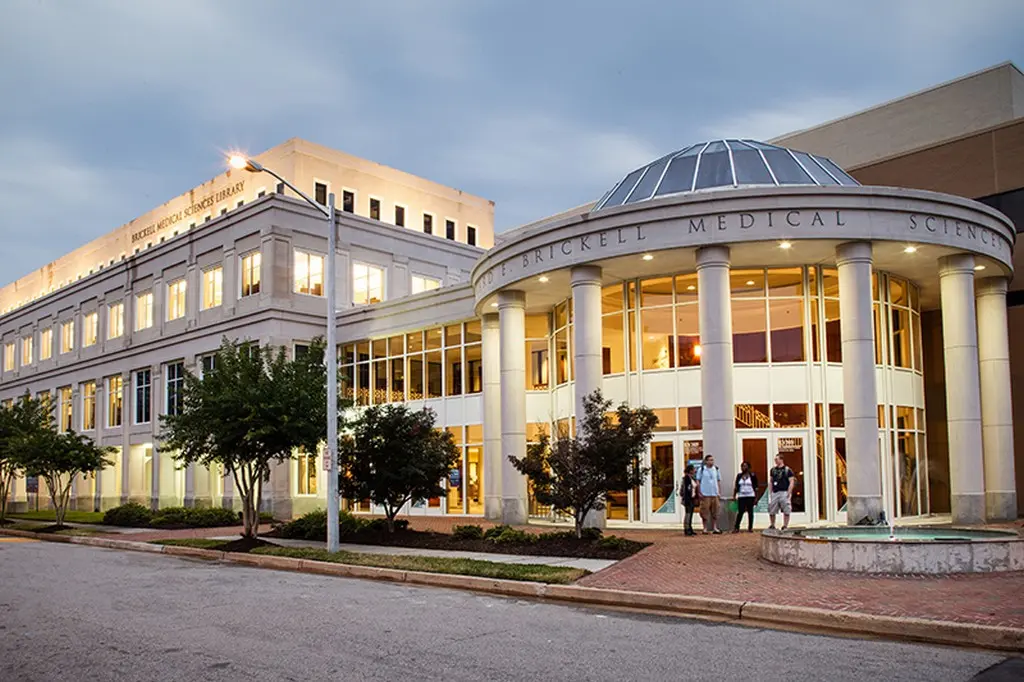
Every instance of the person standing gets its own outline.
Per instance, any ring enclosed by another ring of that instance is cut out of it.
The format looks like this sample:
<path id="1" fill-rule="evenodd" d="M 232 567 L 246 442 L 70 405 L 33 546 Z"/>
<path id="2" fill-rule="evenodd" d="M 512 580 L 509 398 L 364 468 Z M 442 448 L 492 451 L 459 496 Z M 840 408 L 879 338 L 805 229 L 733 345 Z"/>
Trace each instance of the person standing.
<path id="1" fill-rule="evenodd" d="M 775 466 L 770 470 L 771 489 L 769 505 L 770 528 L 775 530 L 775 517 L 781 509 L 783 516 L 783 523 L 782 530 L 787 530 L 792 510 L 791 499 L 793 490 L 795 486 L 795 475 L 791 468 L 785 465 L 782 455 L 775 455 Z"/>
<path id="2" fill-rule="evenodd" d="M 697 473 L 696 479 L 699 484 L 700 506 L 702 521 L 704 525 L 703 534 L 711 533 L 716 534 L 722 533 L 717 526 L 718 520 L 721 477 L 720 471 L 714 463 L 713 455 L 707 455 L 701 468 Z"/>
<path id="3" fill-rule="evenodd" d="M 679 490 L 679 493 L 684 513 L 684 536 L 695 536 L 692 525 L 692 518 L 694 511 L 696 491 L 695 486 L 694 475 L 695 467 L 691 464 L 686 466 Z"/>
<path id="4" fill-rule="evenodd" d="M 738 534 L 744 514 L 748 514 L 748 533 L 753 531 L 753 516 L 756 499 L 756 492 L 758 485 L 757 476 L 751 471 L 749 463 L 745 461 L 741 463 L 741 471 L 736 477 L 734 489 L 734 495 L 737 501 L 738 511 L 733 532 Z"/>

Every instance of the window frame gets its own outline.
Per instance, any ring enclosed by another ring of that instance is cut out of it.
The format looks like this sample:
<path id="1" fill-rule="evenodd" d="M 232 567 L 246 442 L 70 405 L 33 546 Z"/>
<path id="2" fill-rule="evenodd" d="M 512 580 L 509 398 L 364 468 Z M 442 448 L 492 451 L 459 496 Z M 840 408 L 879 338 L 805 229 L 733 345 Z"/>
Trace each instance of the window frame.
<path id="1" fill-rule="evenodd" d="M 107 340 L 112 340 L 124 336 L 124 300 L 122 299 L 107 305 Z M 115 318 L 114 313 L 115 309 L 120 312 Z M 117 330 L 116 334 L 112 333 Z"/>
<path id="2" fill-rule="evenodd" d="M 167 284 L 166 289 L 166 321 L 169 322 L 179 320 L 185 318 L 187 313 L 187 277 L 181 277 L 175 279 Z M 180 301 L 180 310 L 177 309 Z M 180 291 L 176 290 L 180 285 Z M 179 314 L 174 315 L 175 311 Z"/>
<path id="3" fill-rule="evenodd" d="M 154 305 L 154 298 L 152 288 L 135 295 L 135 303 L 134 328 L 136 332 L 144 331 L 153 327 L 155 322 L 153 309 Z M 140 314 L 140 304 L 143 299 L 147 299 L 148 303 L 145 310 L 146 314 L 145 319 Z M 149 322 L 143 326 L 142 322 Z"/>
<path id="4" fill-rule="evenodd" d="M 441 288 L 442 284 L 442 280 L 434 277 L 418 273 L 410 273 L 410 293 L 414 295 L 431 291 Z M 421 288 L 419 292 L 415 291 L 415 283 L 417 279 L 426 282 L 436 282 L 437 286 Z"/>
<path id="5" fill-rule="evenodd" d="M 383 200 L 376 195 L 368 194 L 368 210 L 367 217 L 373 220 L 382 221 L 381 215 L 382 215 Z M 373 217 L 373 210 L 374 202 L 376 202 L 377 214 L 377 218 Z"/>
<path id="6" fill-rule="evenodd" d="M 259 295 L 261 291 L 262 273 L 262 253 L 261 249 L 257 247 L 238 256 L 239 260 L 238 286 L 239 298 L 246 298 L 250 296 Z M 259 265 L 255 267 L 246 268 L 245 264 L 246 260 L 256 258 L 258 255 Z M 249 288 L 249 292 L 246 294 L 246 278 L 247 270 L 250 277 Z"/>
<path id="7" fill-rule="evenodd" d="M 329 197 L 331 193 L 331 183 L 315 176 L 313 178 L 313 201 L 324 207 L 328 206 Z M 316 197 L 317 189 L 317 185 L 322 185 L 325 187 L 324 196 L 324 200 L 321 204 Z"/>
<path id="8" fill-rule="evenodd" d="M 201 275 L 202 287 L 200 306 L 201 304 L 201 310 L 207 310 L 218 307 L 223 306 L 223 264 L 215 264 L 203 270 Z M 208 304 L 207 295 L 208 275 L 215 273 L 219 273 L 215 279 L 216 288 L 215 303 Z"/>
<path id="9" fill-rule="evenodd" d="M 83 324 L 83 335 L 82 344 L 83 348 L 95 346 L 99 339 L 99 321 L 98 310 L 94 310 L 83 314 L 82 318 Z"/>
<path id="10" fill-rule="evenodd" d="M 152 422 L 152 371 L 150 367 L 132 371 L 133 393 L 134 397 L 133 406 L 133 424 L 137 425 L 148 424 Z M 144 372 L 146 376 L 146 383 L 142 385 L 139 381 L 140 377 Z M 145 406 L 144 420 L 140 420 L 140 413 L 143 406 Z"/>
<path id="11" fill-rule="evenodd" d="M 458 242 L 458 222 L 456 219 L 445 216 L 444 221 L 444 238 L 450 241 Z M 450 237 L 448 231 L 449 225 L 451 225 L 452 232 Z"/>
<path id="12" fill-rule="evenodd" d="M 352 266 L 352 277 L 351 281 L 352 285 L 352 304 L 357 306 L 372 305 L 376 303 L 387 301 L 387 267 L 363 261 L 353 261 Z M 356 267 L 360 266 L 367 268 L 366 278 L 367 282 L 366 289 L 368 299 L 364 302 L 360 302 L 356 300 Z M 381 274 L 381 295 L 379 301 L 374 302 L 370 301 L 369 274 L 370 269 L 379 270 Z"/>
<path id="13" fill-rule="evenodd" d="M 408 208 L 406 205 L 395 202 L 393 205 L 393 221 L 396 227 L 407 227 Z M 400 208 L 402 212 L 402 222 L 398 223 L 398 214 Z"/>
<path id="14" fill-rule="evenodd" d="M 326 255 L 313 250 L 297 247 L 293 247 L 292 265 L 293 269 L 292 280 L 292 293 L 320 298 L 326 295 L 325 277 L 326 273 Z M 314 258 L 318 258 L 321 263 L 319 274 L 320 280 L 320 293 L 313 292 L 312 275 L 313 271 L 311 267 Z M 304 256 L 306 260 L 306 274 L 305 291 L 300 290 L 298 276 L 298 263 L 300 256 Z"/>

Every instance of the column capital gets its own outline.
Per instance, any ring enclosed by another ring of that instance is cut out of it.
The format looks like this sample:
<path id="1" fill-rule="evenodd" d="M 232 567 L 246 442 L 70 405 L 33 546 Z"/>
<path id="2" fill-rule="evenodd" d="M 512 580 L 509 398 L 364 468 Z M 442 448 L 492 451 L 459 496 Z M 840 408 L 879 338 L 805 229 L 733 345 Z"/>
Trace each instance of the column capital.
<path id="1" fill-rule="evenodd" d="M 481 317 L 483 327 L 486 328 L 498 329 L 500 324 L 500 317 L 498 313 L 484 313 Z"/>
<path id="2" fill-rule="evenodd" d="M 980 298 L 983 296 L 996 296 L 1005 297 L 1008 291 L 1009 280 L 1005 277 L 997 276 L 999 277 L 987 277 L 976 280 L 975 287 L 976 298 Z"/>
<path id="3" fill-rule="evenodd" d="M 518 290 L 503 290 L 498 292 L 498 307 L 499 311 L 506 308 L 525 308 L 525 292 Z"/>
<path id="4" fill-rule="evenodd" d="M 863 263 L 872 264 L 873 260 L 872 244 L 869 242 L 860 241 L 856 242 L 848 242 L 841 244 L 836 247 L 836 255 L 837 267 L 846 263 L 853 263 L 858 262 Z"/>
<path id="5" fill-rule="evenodd" d="M 939 275 L 940 279 L 947 276 L 959 274 L 971 274 L 973 277 L 975 260 L 973 255 L 961 253 L 948 256 L 941 257 L 938 262 L 939 266 Z"/>
<path id="6" fill-rule="evenodd" d="M 596 285 L 600 286 L 602 282 L 602 270 L 600 266 L 590 265 L 575 266 L 571 270 L 571 287 L 575 287 L 578 285 Z"/>
<path id="7" fill-rule="evenodd" d="M 730 247 L 719 245 L 700 247 L 696 252 L 696 268 L 698 271 L 705 267 L 713 266 L 730 267 Z"/>

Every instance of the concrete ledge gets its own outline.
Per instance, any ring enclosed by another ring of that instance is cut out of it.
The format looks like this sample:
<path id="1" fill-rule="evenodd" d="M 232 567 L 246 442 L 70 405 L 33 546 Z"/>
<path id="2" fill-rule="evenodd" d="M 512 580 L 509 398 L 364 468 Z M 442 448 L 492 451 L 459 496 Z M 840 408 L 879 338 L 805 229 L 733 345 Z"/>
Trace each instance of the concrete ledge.
<path id="1" fill-rule="evenodd" d="M 187 547 L 81 536 L 64 536 L 0 529 L 0 534 L 49 541 L 220 561 L 241 565 L 333 576 L 387 581 L 466 590 L 512 597 L 553 600 L 572 603 L 644 610 L 682 617 L 712 618 L 748 626 L 821 632 L 825 634 L 891 639 L 1019 652 L 1024 652 L 1024 629 L 914 618 L 900 618 L 854 612 L 677 595 L 603 589 L 569 585 L 553 585 L 531 582 L 360 566 L 265 555 L 250 555 Z"/>

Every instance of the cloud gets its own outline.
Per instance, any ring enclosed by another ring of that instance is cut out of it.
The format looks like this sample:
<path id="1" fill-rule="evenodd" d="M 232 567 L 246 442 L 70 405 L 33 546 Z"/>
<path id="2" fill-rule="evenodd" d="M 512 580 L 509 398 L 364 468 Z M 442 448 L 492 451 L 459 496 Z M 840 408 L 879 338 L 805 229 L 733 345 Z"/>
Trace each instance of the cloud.
<path id="1" fill-rule="evenodd" d="M 872 102 L 871 97 L 835 96 L 810 96 L 792 101 L 744 111 L 715 121 L 702 127 L 703 136 L 710 138 L 747 138 L 762 141 L 817 125 L 854 112 L 862 108 L 865 102 Z"/>

